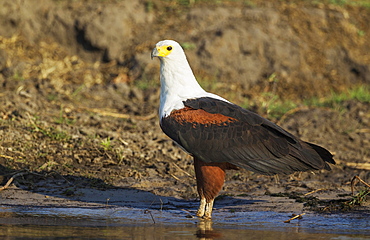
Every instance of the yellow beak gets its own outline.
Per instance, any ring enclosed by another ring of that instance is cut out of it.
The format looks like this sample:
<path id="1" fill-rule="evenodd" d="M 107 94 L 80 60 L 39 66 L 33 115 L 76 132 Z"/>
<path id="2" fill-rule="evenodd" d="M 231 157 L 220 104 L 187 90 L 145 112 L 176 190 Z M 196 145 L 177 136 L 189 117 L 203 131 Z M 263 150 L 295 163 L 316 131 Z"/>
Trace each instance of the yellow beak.
<path id="1" fill-rule="evenodd" d="M 167 50 L 168 46 L 163 46 L 159 47 L 156 47 L 152 50 L 151 55 L 151 59 L 153 59 L 155 57 L 166 57 L 170 52 L 170 50 Z"/>

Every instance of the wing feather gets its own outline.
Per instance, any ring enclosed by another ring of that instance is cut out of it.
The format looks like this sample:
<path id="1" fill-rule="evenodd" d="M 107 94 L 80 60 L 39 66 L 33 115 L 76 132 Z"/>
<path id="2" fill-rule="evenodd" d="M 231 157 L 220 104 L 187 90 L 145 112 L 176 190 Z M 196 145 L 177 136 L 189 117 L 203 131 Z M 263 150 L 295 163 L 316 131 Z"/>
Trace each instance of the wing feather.
<path id="1" fill-rule="evenodd" d="M 304 142 L 294 136 L 280 127 L 264 118 L 252 112 L 230 103 L 220 100 L 206 97 L 184 101 L 185 109 L 173 111 L 170 115 L 161 120 L 161 126 L 164 132 L 191 154 L 206 162 L 228 162 L 240 167 L 264 174 L 289 173 L 296 171 L 304 171 L 312 169 L 330 169 L 329 165 L 325 162 L 335 163 L 330 152 L 323 148 L 313 144 Z"/>

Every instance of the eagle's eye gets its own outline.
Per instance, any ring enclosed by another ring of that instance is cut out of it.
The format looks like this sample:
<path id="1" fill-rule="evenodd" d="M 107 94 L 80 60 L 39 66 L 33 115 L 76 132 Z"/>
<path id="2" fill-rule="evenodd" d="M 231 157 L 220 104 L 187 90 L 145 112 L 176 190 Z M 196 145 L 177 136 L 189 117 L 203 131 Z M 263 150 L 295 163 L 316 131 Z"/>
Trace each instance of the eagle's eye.
<path id="1" fill-rule="evenodd" d="M 168 46 L 167 49 L 169 51 L 173 50 L 172 49 L 172 46 Z"/>

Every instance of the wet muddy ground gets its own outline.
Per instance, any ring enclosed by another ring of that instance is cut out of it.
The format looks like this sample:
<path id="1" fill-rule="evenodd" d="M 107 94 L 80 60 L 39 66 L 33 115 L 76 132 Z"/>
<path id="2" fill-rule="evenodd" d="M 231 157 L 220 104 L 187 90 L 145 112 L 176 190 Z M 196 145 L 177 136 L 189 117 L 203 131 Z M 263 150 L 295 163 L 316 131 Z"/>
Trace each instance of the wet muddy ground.
<path id="1" fill-rule="evenodd" d="M 294 208 L 296 212 L 302 211 L 302 205 L 286 197 L 276 197 L 272 198 L 266 196 L 226 197 L 218 201 L 218 205 L 214 211 L 213 220 L 202 220 L 194 217 L 196 208 L 197 202 L 174 198 L 155 195 L 144 191 L 129 189 L 96 190 L 87 188 L 79 189 L 79 195 L 71 197 L 59 195 L 48 188 L 41 192 L 34 193 L 15 187 L 11 187 L 2 193 L 3 204 L 0 210 L 0 229 L 4 236 L 8 237 L 41 238 L 50 236 L 62 238 L 68 237 L 103 239 L 195 239 L 233 239 L 242 237 L 244 239 L 285 239 L 293 237 L 297 239 L 335 239 L 339 238 L 352 239 L 367 239 L 370 235 L 369 212 L 355 211 L 348 213 L 319 214 L 312 211 L 305 211 L 301 218 L 286 222 L 292 217 L 291 213 Z M 269 211 L 259 210 L 262 205 L 272 207 Z M 289 205 L 289 209 L 280 208 Z"/>

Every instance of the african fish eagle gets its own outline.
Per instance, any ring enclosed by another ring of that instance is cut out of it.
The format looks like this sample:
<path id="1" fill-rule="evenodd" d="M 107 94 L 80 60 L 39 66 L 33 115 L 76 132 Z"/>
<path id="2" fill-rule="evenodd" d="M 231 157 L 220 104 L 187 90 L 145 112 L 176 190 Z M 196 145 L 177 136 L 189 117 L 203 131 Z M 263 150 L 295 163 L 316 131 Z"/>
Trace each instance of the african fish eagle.
<path id="1" fill-rule="evenodd" d="M 288 174 L 298 171 L 302 171 L 323 169 L 330 170 L 328 163 L 335 164 L 332 153 L 321 147 L 301 140 L 275 124 L 255 113 L 234 104 L 217 95 L 205 91 L 198 83 L 187 60 L 186 56 L 180 44 L 172 40 L 165 40 L 157 43 L 151 54 L 151 58 L 158 57 L 160 61 L 160 105 L 159 109 L 160 125 L 163 131 L 167 135 L 186 151 L 194 157 L 194 164 L 198 193 L 200 197 L 200 205 L 196 215 L 206 219 L 211 218 L 213 203 L 215 198 L 223 186 L 225 177 L 225 170 L 241 167 L 261 174 L 272 175 L 281 173 Z"/>

